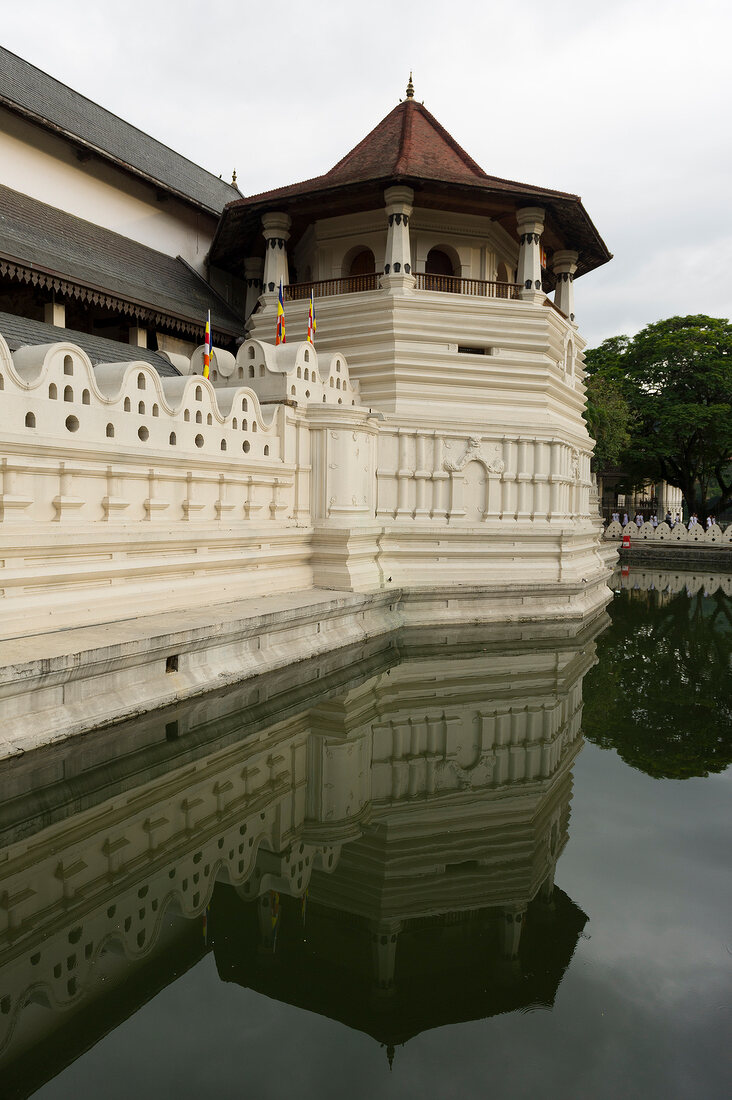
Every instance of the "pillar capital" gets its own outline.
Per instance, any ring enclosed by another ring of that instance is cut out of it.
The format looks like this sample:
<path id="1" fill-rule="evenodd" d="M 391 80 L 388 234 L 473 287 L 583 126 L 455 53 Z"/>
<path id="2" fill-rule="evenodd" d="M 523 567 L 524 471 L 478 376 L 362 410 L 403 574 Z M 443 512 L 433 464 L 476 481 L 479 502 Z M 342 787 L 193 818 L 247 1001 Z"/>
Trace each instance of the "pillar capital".
<path id="1" fill-rule="evenodd" d="M 399 185 L 395 185 L 384 190 L 384 197 L 387 215 L 400 213 L 408 216 L 412 213 L 414 198 L 414 193 L 413 189 L 407 186 Z"/>
<path id="2" fill-rule="evenodd" d="M 281 238 L 286 242 L 289 238 L 289 232 L 291 224 L 291 219 L 289 215 L 283 212 L 268 212 L 262 215 L 261 221 L 263 234 L 266 240 Z"/>
<path id="3" fill-rule="evenodd" d="M 577 268 L 579 255 L 577 251 L 566 249 L 554 251 L 552 259 L 552 266 L 555 274 L 567 274 L 574 276 Z"/>
<path id="4" fill-rule="evenodd" d="M 527 207 L 517 210 L 517 226 L 519 235 L 530 233 L 538 233 L 540 236 L 543 231 L 545 219 L 545 209 L 538 207 Z"/>

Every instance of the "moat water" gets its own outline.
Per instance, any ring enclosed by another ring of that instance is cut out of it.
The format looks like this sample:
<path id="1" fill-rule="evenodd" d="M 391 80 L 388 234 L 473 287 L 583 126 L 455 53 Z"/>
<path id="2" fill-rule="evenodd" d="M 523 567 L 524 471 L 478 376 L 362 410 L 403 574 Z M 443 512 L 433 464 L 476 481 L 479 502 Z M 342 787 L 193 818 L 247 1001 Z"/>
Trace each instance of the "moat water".
<path id="1" fill-rule="evenodd" d="M 730 834 L 732 779 L 732 577 L 631 569 L 615 577 L 608 613 L 584 627 L 453 629 L 402 635 L 331 655 L 140 720 L 5 763 L 0 775 L 0 1098 L 292 1097 L 725 1097 L 729 1094 L 732 985 Z"/>

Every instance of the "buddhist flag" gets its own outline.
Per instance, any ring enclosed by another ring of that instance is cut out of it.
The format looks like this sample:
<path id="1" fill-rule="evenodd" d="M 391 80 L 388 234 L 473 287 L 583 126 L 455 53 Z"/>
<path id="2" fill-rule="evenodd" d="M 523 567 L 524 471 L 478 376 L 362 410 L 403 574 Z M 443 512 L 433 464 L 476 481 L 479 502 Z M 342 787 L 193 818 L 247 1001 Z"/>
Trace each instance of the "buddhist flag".
<path id="1" fill-rule="evenodd" d="M 547 255 L 546 250 L 542 247 L 540 247 L 540 261 L 542 270 L 547 268 Z"/>
<path id="2" fill-rule="evenodd" d="M 314 311 L 313 297 L 311 292 L 309 300 L 308 324 L 307 341 L 314 345 L 314 337 L 316 329 L 316 323 Z"/>
<path id="3" fill-rule="evenodd" d="M 211 354 L 212 351 L 211 342 L 210 309 L 207 314 L 207 318 L 205 330 L 204 349 L 204 355 L 203 376 L 208 379 L 210 374 Z"/>
<path id="4" fill-rule="evenodd" d="M 275 344 L 286 343 L 285 332 L 285 324 L 283 294 L 283 285 L 282 280 L 280 280 L 277 309 L 276 335 Z"/>

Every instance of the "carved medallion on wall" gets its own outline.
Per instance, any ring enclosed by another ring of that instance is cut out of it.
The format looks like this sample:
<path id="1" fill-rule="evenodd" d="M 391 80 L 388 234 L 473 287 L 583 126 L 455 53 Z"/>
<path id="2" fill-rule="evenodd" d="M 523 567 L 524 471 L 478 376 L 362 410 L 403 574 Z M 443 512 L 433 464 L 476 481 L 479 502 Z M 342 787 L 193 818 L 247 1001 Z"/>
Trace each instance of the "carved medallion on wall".
<path id="1" fill-rule="evenodd" d="M 502 450 L 496 445 L 492 448 L 492 453 L 488 453 L 483 444 L 477 437 L 470 437 L 467 442 L 467 449 L 460 459 L 454 461 L 450 459 L 445 459 L 443 464 L 446 471 L 453 473 L 462 471 L 469 462 L 474 461 L 481 462 L 489 472 L 501 474 L 506 467 L 500 455 Z"/>

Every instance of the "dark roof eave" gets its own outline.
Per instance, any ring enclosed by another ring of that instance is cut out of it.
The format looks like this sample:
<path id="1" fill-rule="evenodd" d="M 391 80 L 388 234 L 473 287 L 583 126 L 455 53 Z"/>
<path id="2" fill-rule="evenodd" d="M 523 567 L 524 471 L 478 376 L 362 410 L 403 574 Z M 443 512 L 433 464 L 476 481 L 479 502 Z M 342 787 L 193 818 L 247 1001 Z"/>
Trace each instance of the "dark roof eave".
<path id="1" fill-rule="evenodd" d="M 235 220 L 251 217 L 276 205 L 285 210 L 328 198 L 332 194 L 354 194 L 361 190 L 368 192 L 375 188 L 398 184 L 408 184 L 418 190 L 430 186 L 501 198 L 535 200 L 537 204 L 551 202 L 572 208 L 577 208 L 596 249 L 596 261 L 590 266 L 580 265 L 577 277 L 608 262 L 613 257 L 584 207 L 580 196 L 539 187 L 535 191 L 527 190 L 530 185 L 516 184 L 514 188 L 491 186 L 491 178 L 474 183 L 456 182 L 403 175 L 390 175 L 343 183 L 330 182 L 325 175 L 305 182 L 311 186 L 292 185 L 299 190 L 284 188 L 232 201 L 224 208 L 208 255 L 214 263 L 220 238 L 225 225 L 233 216 Z M 501 179 L 500 183 L 512 183 Z"/>
<path id="2" fill-rule="evenodd" d="M 19 267 L 38 272 L 49 277 L 86 290 L 91 291 L 162 316 L 167 316 L 196 330 L 203 330 L 205 326 L 200 317 L 193 317 L 129 295 L 123 295 L 106 287 L 79 278 L 27 260 L 20 259 L 0 251 L 0 259 Z M 242 335 L 244 323 L 242 318 L 242 328 L 230 327 L 217 321 L 211 323 L 214 330 L 227 336 L 237 337 Z"/>
<path id="3" fill-rule="evenodd" d="M 159 191 L 164 191 L 193 208 L 210 214 L 214 217 L 219 217 L 222 211 L 218 208 L 209 206 L 178 190 L 161 180 L 132 165 L 111 153 L 71 132 L 12 100 L 0 95 L 0 105 L 24 118 L 88 151 L 137 178 L 149 184 Z"/>

